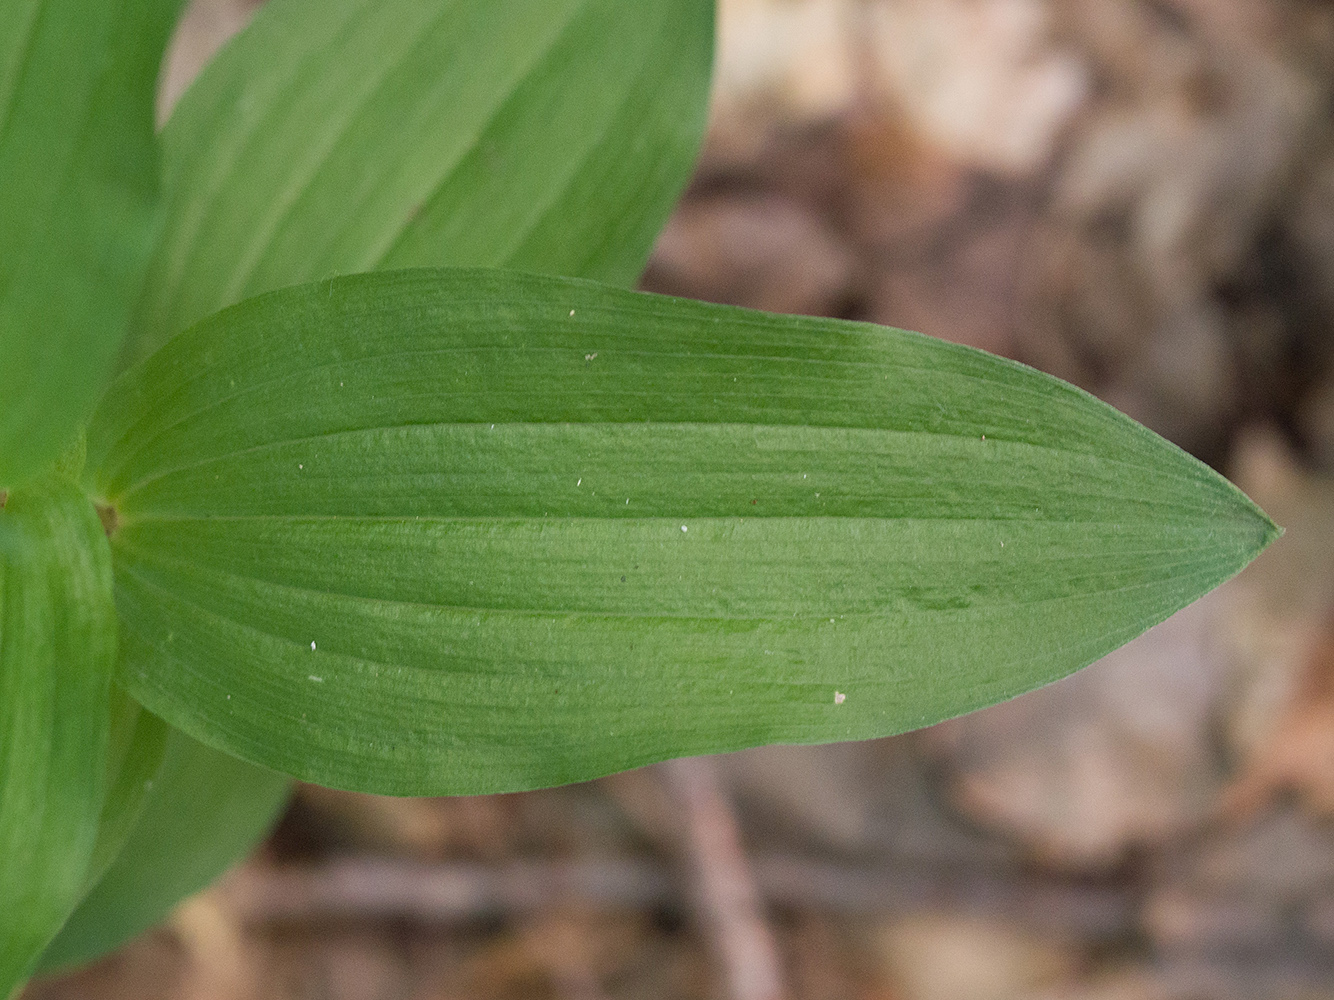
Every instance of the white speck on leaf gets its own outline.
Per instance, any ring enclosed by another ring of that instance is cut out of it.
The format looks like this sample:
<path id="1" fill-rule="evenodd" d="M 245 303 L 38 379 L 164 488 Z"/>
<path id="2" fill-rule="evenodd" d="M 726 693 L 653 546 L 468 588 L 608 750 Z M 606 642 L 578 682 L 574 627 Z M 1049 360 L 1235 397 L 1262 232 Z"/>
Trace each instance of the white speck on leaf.
<path id="1" fill-rule="evenodd" d="M 576 486 L 580 486 L 582 482 L 582 478 L 579 478 L 576 484 Z"/>
<path id="2" fill-rule="evenodd" d="M 686 532 L 688 531 L 688 527 L 686 525 L 682 525 L 681 528 L 682 532 Z"/>
<path id="3" fill-rule="evenodd" d="M 593 352 L 585 355 L 585 361 L 591 361 L 597 357 L 597 352 Z"/>
<path id="4" fill-rule="evenodd" d="M 302 470 L 304 469 L 304 465 L 300 463 L 298 465 L 298 469 Z"/>
<path id="5" fill-rule="evenodd" d="M 569 315 L 572 318 L 575 314 L 575 310 L 571 308 Z"/>
<path id="6" fill-rule="evenodd" d="M 312 641 L 310 645 L 311 650 L 314 651 L 316 650 L 316 642 Z"/>
<path id="7" fill-rule="evenodd" d="M 325 678 L 314 675 L 308 675 L 308 680 L 315 683 L 323 683 Z"/>
<path id="8" fill-rule="evenodd" d="M 835 691 L 834 696 L 834 702 L 837 706 L 843 704 L 846 699 L 846 694 L 841 692 Z"/>

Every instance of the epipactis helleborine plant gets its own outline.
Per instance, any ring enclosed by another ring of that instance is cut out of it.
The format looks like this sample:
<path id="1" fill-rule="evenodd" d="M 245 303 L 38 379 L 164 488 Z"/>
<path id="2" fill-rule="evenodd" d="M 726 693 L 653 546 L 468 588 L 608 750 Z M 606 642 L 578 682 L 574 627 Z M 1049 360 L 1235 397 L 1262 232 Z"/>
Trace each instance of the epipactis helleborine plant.
<path id="1" fill-rule="evenodd" d="M 960 346 L 869 324 L 768 314 L 629 292 L 693 165 L 705 118 L 715 16 L 708 0 L 272 0 L 203 72 L 156 134 L 154 86 L 180 0 L 0 0 L 0 799 L 0 997 L 34 974 L 97 956 L 140 931 L 247 851 L 284 803 L 290 778 L 393 795 L 486 793 L 568 783 L 662 759 L 779 742 L 813 743 L 898 733 L 1008 698 L 1085 666 L 1237 573 L 1277 535 L 1269 518 L 1212 470 L 1082 391 L 1021 365 Z"/>

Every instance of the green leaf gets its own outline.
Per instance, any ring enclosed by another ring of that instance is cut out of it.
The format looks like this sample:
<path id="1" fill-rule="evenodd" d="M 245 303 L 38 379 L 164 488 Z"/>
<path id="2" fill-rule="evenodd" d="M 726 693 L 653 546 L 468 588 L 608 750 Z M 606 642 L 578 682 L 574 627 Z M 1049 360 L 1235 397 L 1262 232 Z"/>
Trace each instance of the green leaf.
<path id="1" fill-rule="evenodd" d="M 112 689 L 106 794 L 99 822 L 98 837 L 85 877 L 85 891 L 96 884 L 119 853 L 135 825 L 163 758 L 169 727 L 118 689 Z"/>
<path id="2" fill-rule="evenodd" d="M 142 307 L 137 359 L 201 317 L 263 291 L 337 274 L 423 265 L 504 266 L 633 283 L 693 166 L 705 119 L 713 35 L 713 0 L 385 0 L 273 0 L 207 69 L 184 97 L 164 131 L 169 218 Z"/>
<path id="3" fill-rule="evenodd" d="M 208 748 L 170 729 L 163 762 L 129 839 L 95 888 L 86 897 L 42 956 L 41 971 L 50 971 L 87 961 L 114 949 L 160 921 L 178 901 L 204 888 L 267 833 L 287 799 L 290 780 Z"/>
<path id="4" fill-rule="evenodd" d="M 165 42 L 180 0 L 0 0 L 0 401 L 0 487 L 17 484 L 51 462 L 88 415 L 113 363 L 143 277 L 156 228 L 157 165 L 153 126 L 154 87 Z"/>
<path id="5" fill-rule="evenodd" d="M 1015 363 L 911 333 L 831 320 L 778 316 L 619 291 L 585 282 L 492 272 L 423 270 L 337 279 L 262 296 L 204 321 L 113 386 L 88 435 L 93 488 L 120 512 L 112 543 L 124 635 L 123 680 L 145 705 L 204 742 L 320 784 L 400 794 L 489 792 L 569 782 L 667 757 L 768 743 L 857 739 L 908 730 L 1015 695 L 1090 663 L 1239 571 L 1278 530 L 1239 491 L 1200 463 L 1084 392 Z"/>
<path id="6" fill-rule="evenodd" d="M 0 557 L 0 860 L 0 996 L 7 996 L 23 978 L 77 901 L 97 836 L 107 766 L 110 682 L 115 657 L 116 634 L 110 554 L 102 527 L 90 503 L 69 479 L 45 476 L 10 494 L 0 516 L 0 522 L 24 539 L 21 547 Z"/>

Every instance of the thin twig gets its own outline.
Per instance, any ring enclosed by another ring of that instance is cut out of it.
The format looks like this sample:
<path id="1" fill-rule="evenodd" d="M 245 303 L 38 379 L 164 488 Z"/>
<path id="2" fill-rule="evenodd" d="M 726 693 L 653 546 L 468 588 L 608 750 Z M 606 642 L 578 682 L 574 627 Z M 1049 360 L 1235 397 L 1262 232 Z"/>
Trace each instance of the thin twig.
<path id="1" fill-rule="evenodd" d="M 717 777 L 715 760 L 707 756 L 670 761 L 662 766 L 683 812 L 687 856 L 691 877 L 690 893 L 695 909 L 724 970 L 731 1000 L 780 1000 L 785 995 L 780 957 L 742 843 L 737 819 Z"/>

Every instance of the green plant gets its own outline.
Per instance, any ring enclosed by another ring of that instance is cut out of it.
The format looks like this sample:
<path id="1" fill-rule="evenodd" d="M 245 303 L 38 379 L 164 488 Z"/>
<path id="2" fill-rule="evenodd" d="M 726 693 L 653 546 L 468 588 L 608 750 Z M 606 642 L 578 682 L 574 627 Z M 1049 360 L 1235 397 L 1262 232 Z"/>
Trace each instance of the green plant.
<path id="1" fill-rule="evenodd" d="M 153 82 L 180 0 L 0 0 L 0 691 L 0 989 L 115 946 L 207 882 L 263 834 L 295 778 L 395 794 L 477 793 L 570 782 L 668 757 L 761 744 L 865 738 L 911 729 L 1021 693 L 1087 664 L 1240 571 L 1278 532 L 1260 510 L 1208 468 L 1074 387 L 985 353 L 865 324 L 769 315 L 627 292 L 689 172 L 702 130 L 712 41 L 712 3 L 698 0 L 273 0 L 195 83 L 158 137 L 152 130 Z"/>

